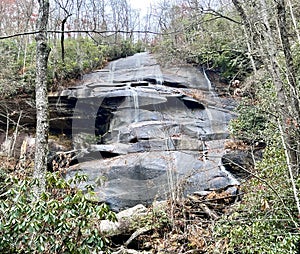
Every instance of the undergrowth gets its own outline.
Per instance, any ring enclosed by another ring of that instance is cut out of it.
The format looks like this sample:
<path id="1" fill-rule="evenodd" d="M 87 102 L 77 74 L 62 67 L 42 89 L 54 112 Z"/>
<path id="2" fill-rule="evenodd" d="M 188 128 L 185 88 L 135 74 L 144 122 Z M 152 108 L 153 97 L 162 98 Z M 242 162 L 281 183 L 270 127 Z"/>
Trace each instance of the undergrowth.
<path id="1" fill-rule="evenodd" d="M 287 163 L 277 123 L 275 108 L 274 104 L 275 100 L 274 88 L 271 82 L 267 78 L 262 82 L 258 82 L 256 89 L 255 100 L 251 99 L 253 104 L 247 102 L 243 102 L 238 109 L 239 116 L 231 122 L 230 128 L 234 138 L 250 140 L 261 140 L 265 142 L 267 146 L 263 153 L 263 157 L 260 161 L 256 161 L 255 166 L 254 174 L 249 181 L 242 183 L 242 192 L 244 193 L 242 201 L 236 205 L 235 209 L 230 213 L 223 216 L 216 224 L 214 228 L 215 247 L 215 253 L 262 253 L 272 254 L 299 253 L 300 249 L 300 244 L 299 217 L 293 192 L 291 180 L 288 172 Z M 299 178 L 296 182 L 296 186 L 299 190 L 300 183 Z"/>
<path id="2" fill-rule="evenodd" d="M 297 213 L 287 172 L 282 149 L 275 147 L 268 147 L 264 154 L 264 159 L 256 164 L 257 176 L 253 178 L 248 182 L 243 185 L 244 196 L 242 202 L 238 204 L 233 213 L 226 215 L 218 221 L 214 229 L 214 233 L 216 238 L 223 242 L 221 253 L 291 253 L 298 253 L 299 243 L 299 233 Z"/>
<path id="3" fill-rule="evenodd" d="M 46 178 L 47 186 L 46 190 L 39 199 L 34 198 L 32 189 L 35 183 L 28 173 L 21 173 L 15 172 L 8 174 L 3 170 L 1 171 L 0 200 L 0 253 L 88 253 L 104 251 L 107 253 L 109 240 L 101 232 L 99 228 L 100 220 L 107 219 L 113 221 L 117 220 L 115 215 L 106 204 L 99 204 L 94 197 L 92 186 L 88 186 L 88 194 L 82 191 L 73 187 L 74 184 L 82 183 L 87 180 L 86 176 L 78 175 L 69 180 L 63 179 L 58 172 L 48 173 Z"/>

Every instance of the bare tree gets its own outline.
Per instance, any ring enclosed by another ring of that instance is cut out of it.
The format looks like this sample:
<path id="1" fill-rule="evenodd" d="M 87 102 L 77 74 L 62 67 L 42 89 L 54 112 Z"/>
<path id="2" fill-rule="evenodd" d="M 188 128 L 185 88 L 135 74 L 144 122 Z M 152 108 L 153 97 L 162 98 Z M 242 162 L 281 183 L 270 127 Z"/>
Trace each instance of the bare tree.
<path id="1" fill-rule="evenodd" d="M 299 152 L 299 143 L 300 135 L 298 127 L 300 123 L 299 108 L 299 99 L 298 88 L 296 82 L 296 72 L 287 28 L 288 26 L 286 18 L 286 4 L 284 0 L 267 2 L 264 0 L 255 1 L 256 14 L 254 23 L 250 18 L 242 2 L 238 0 L 232 0 L 232 1 L 245 25 L 249 37 L 257 36 L 256 46 L 260 49 L 261 57 L 275 87 L 277 100 L 276 104 L 277 106 L 276 111 L 278 119 L 278 124 L 286 157 L 287 166 L 289 173 L 291 182 L 293 186 L 293 192 L 299 214 L 300 214 L 300 207 L 298 197 L 298 191 L 296 187 L 294 178 L 299 175 Z M 282 58 L 283 55 L 283 62 L 278 63 Z"/>
<path id="2" fill-rule="evenodd" d="M 37 42 L 36 51 L 36 115 L 37 119 L 36 128 L 35 161 L 34 173 L 34 177 L 37 181 L 37 185 L 35 186 L 34 191 L 35 195 L 37 196 L 44 191 L 45 187 L 45 176 L 47 168 L 48 142 L 48 131 L 49 127 L 48 118 L 48 108 L 47 85 L 47 72 L 48 58 L 50 51 L 47 42 L 47 28 L 49 13 L 49 0 L 39 0 L 39 13 L 37 21 L 37 29 L 39 32 L 36 36 L 36 44 Z"/>
<path id="3" fill-rule="evenodd" d="M 70 10 L 71 2 L 73 1 L 67 0 L 64 4 L 63 0 L 61 3 L 59 0 L 55 0 L 55 1 L 64 12 L 64 16 L 61 22 L 61 37 L 60 41 L 61 49 L 61 59 L 63 63 L 65 59 L 65 50 L 64 43 L 65 35 L 64 30 L 65 32 L 65 26 L 67 21 L 70 16 L 71 18 L 72 13 L 70 13 L 69 8 Z"/>

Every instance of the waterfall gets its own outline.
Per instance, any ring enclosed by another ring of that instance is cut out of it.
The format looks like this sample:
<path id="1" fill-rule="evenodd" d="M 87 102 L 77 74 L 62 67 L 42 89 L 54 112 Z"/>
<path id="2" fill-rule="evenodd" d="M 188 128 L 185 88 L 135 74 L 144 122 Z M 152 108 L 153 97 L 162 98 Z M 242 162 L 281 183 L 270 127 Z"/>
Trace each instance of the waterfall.
<path id="1" fill-rule="evenodd" d="M 117 141 L 117 143 L 120 143 L 121 132 L 122 131 L 118 130 Z"/>
<path id="2" fill-rule="evenodd" d="M 111 64 L 110 62 L 109 69 L 109 83 L 113 83 L 114 79 L 114 74 L 117 62 L 119 61 L 117 59 L 115 62 L 114 60 Z"/>
<path id="3" fill-rule="evenodd" d="M 137 88 L 130 87 L 131 95 L 132 100 L 133 100 L 134 116 L 133 118 L 135 123 L 139 121 L 139 104 L 138 93 L 136 89 Z"/>
<path id="4" fill-rule="evenodd" d="M 207 83 L 208 90 L 214 99 L 218 97 L 217 96 L 212 86 L 212 84 L 206 73 L 205 69 L 203 67 L 203 72 L 205 79 Z"/>
<path id="5" fill-rule="evenodd" d="M 215 133 L 216 131 L 215 124 L 213 122 L 215 118 L 213 117 L 215 117 L 213 112 L 212 111 L 208 106 L 206 109 L 207 114 L 208 118 L 208 119 L 210 122 L 211 129 L 211 133 Z M 210 94 L 211 95 L 213 100 L 217 97 L 216 96 L 213 90 L 211 82 L 208 77 L 204 68 L 203 67 L 203 72 L 207 85 L 208 90 Z"/>
<path id="6" fill-rule="evenodd" d="M 163 75 L 162 73 L 159 65 L 155 66 L 155 76 L 156 82 L 158 85 L 162 85 L 163 83 Z"/>
<path id="7" fill-rule="evenodd" d="M 217 106 L 213 106 L 209 105 L 208 106 L 206 109 L 207 115 L 209 119 L 211 127 L 211 134 L 216 134 L 224 131 L 224 125 L 223 127 L 224 119 L 224 115 L 223 113 L 216 110 Z M 221 104 L 218 96 L 215 92 L 211 82 L 208 77 L 204 68 L 203 67 L 203 72 L 205 79 L 207 83 L 207 87 L 209 92 L 211 96 L 212 102 L 214 102 L 216 105 Z"/>

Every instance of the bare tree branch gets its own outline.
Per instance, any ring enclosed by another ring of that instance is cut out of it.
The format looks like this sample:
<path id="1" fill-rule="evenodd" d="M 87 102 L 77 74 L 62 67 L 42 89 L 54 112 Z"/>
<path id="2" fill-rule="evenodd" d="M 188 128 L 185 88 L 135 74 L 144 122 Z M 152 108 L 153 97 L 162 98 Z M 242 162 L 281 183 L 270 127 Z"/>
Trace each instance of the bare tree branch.
<path id="1" fill-rule="evenodd" d="M 113 34 L 117 33 L 128 34 L 134 33 L 139 34 L 149 34 L 160 35 L 175 34 L 181 32 L 179 31 L 175 31 L 166 33 L 150 31 L 151 30 L 143 30 L 145 31 L 139 30 L 128 31 L 122 30 L 100 30 L 102 31 L 96 30 L 69 30 L 65 31 L 57 30 L 48 30 L 47 33 L 55 33 L 59 34 L 64 33 L 89 33 L 106 34 L 104 33 L 111 34 L 109 33 Z M 34 35 L 40 33 L 40 31 L 29 31 L 27 32 L 17 33 L 9 35 L 1 36 L 0 35 L 0 40 L 12 38 L 27 35 Z"/>
<path id="2" fill-rule="evenodd" d="M 254 173 L 246 168 L 235 162 L 233 160 L 227 159 L 227 161 L 244 171 L 250 175 L 257 179 L 263 183 L 273 191 L 274 193 L 278 198 L 282 204 L 288 215 L 293 223 L 294 223 L 295 227 L 298 227 L 299 224 L 295 221 L 293 215 L 292 215 L 290 210 L 286 204 L 284 200 L 280 195 L 278 191 L 275 189 L 273 185 L 266 180 L 262 178 L 257 174 Z"/>
<path id="3" fill-rule="evenodd" d="M 241 22 L 234 19 L 230 17 L 226 16 L 219 12 L 215 10 L 210 8 L 211 9 L 205 10 L 203 11 L 205 12 L 219 17 L 230 21 L 237 24 L 241 24 Z"/>

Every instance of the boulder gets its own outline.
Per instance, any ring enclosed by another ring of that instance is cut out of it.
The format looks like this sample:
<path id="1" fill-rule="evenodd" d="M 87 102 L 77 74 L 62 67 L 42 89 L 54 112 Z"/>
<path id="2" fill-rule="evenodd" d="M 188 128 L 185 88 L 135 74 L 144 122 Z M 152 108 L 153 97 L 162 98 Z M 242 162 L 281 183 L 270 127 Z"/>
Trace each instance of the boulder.
<path id="1" fill-rule="evenodd" d="M 133 224 L 135 220 L 137 221 L 147 214 L 148 211 L 146 207 L 141 204 L 139 204 L 135 206 L 122 211 L 116 214 L 116 218 L 117 220 L 118 221 L 114 222 L 107 220 L 102 220 L 99 225 L 100 231 L 106 235 L 112 236 L 115 235 L 119 235 L 132 229 Z"/>
<path id="2" fill-rule="evenodd" d="M 85 174 L 89 176 L 88 184 L 93 184 L 99 200 L 107 202 L 115 210 L 140 204 L 150 204 L 154 199 L 161 200 L 168 198 L 171 192 L 184 194 L 204 190 L 223 188 L 230 185 L 235 185 L 236 181 L 221 170 L 218 166 L 218 162 L 212 159 L 204 161 L 199 160 L 199 153 L 188 151 L 153 151 L 147 152 L 122 155 L 104 160 L 100 158 L 97 160 L 87 161 L 71 167 L 67 175 L 71 177 L 77 172 Z"/>
<path id="3" fill-rule="evenodd" d="M 221 160 L 223 165 L 225 169 L 238 179 L 244 179 L 250 176 L 254 168 L 254 161 L 253 156 L 250 151 L 244 150 L 237 150 L 230 152 L 223 155 Z"/>

